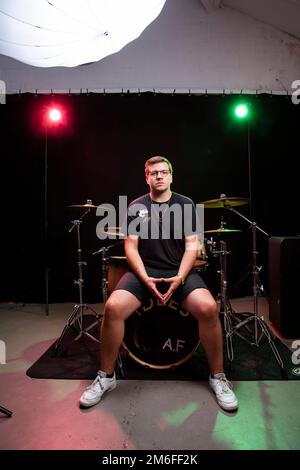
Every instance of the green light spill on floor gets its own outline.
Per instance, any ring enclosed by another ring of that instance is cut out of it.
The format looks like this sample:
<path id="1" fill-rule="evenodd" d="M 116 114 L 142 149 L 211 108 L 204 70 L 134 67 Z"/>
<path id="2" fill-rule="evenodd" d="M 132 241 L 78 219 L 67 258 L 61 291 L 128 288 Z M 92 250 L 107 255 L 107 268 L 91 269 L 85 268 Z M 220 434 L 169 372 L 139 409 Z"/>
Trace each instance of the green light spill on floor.
<path id="1" fill-rule="evenodd" d="M 222 412 L 218 413 L 213 434 L 215 439 L 220 442 L 222 441 L 225 446 L 231 449 L 237 449 L 241 450 L 252 449 L 258 449 L 256 450 L 266 449 L 266 440 L 263 415 L 263 406 L 259 399 L 260 390 L 258 382 L 240 382 L 238 387 L 235 390 L 239 400 L 239 409 L 234 415 L 229 415 Z"/>
<path id="2" fill-rule="evenodd" d="M 299 391 L 299 387 L 295 387 L 295 396 L 289 396 L 291 390 L 287 388 L 287 383 L 283 381 L 280 384 L 280 391 L 273 381 L 250 382 L 244 381 L 234 388 L 239 400 L 239 407 L 238 412 L 231 415 L 225 412 L 219 411 L 216 420 L 213 432 L 213 439 L 224 446 L 225 449 L 246 450 L 288 450 L 299 449 L 300 443 L 300 413 L 298 408 L 287 417 L 287 413 L 290 408 L 287 405 L 287 400 L 292 400 L 297 399 L 296 395 Z M 282 430 L 282 425 L 288 418 L 289 426 Z"/>
<path id="3" fill-rule="evenodd" d="M 193 402 L 189 403 L 184 407 L 181 407 L 174 410 L 168 413 L 163 413 L 163 418 L 164 422 L 170 426 L 178 426 L 180 425 L 190 417 L 194 412 L 198 410 L 199 406 L 197 403 Z"/>

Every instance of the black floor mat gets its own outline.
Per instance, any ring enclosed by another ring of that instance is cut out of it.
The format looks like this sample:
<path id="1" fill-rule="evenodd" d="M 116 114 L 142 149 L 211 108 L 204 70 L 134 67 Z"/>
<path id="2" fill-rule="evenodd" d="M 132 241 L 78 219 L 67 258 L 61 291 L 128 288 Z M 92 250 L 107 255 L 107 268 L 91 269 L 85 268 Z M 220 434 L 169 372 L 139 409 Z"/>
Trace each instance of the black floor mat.
<path id="1" fill-rule="evenodd" d="M 45 353 L 27 370 L 27 376 L 34 378 L 65 379 L 94 379 L 98 370 L 99 344 L 85 335 L 75 341 L 76 332 L 68 328 L 56 356 L 55 355 L 55 341 Z M 295 373 L 299 368 L 292 363 L 292 352 L 280 341 L 276 339 L 275 344 L 284 365 L 284 375 L 278 363 L 266 337 L 263 337 L 258 347 L 250 344 L 237 335 L 233 335 L 234 359 L 232 363 L 228 362 L 226 345 L 224 341 L 225 372 L 230 380 L 263 380 L 300 379 Z M 162 380 L 207 380 L 209 371 L 205 353 L 201 343 L 196 350 L 187 360 L 180 358 L 181 364 L 175 366 L 167 365 L 162 366 L 151 362 L 146 366 L 141 364 L 145 359 L 143 350 L 140 356 L 133 360 L 123 347 L 118 358 L 123 367 L 117 366 L 117 375 L 119 379 Z M 97 337 L 97 326 L 91 333 Z M 146 352 L 146 363 L 148 357 Z"/>

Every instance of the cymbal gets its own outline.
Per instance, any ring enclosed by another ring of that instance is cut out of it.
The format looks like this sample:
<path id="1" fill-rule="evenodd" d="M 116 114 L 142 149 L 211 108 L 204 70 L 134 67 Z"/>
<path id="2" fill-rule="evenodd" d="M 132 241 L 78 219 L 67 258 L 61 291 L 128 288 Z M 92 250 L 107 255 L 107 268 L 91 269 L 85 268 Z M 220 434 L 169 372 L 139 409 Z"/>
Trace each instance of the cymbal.
<path id="1" fill-rule="evenodd" d="M 124 233 L 121 231 L 121 227 L 108 227 L 101 231 L 101 232 L 106 234 L 108 235 L 120 237 L 125 237 Z"/>
<path id="2" fill-rule="evenodd" d="M 69 205 L 66 207 L 75 208 L 87 208 L 85 209 L 97 208 L 98 206 L 88 203 L 84 204 L 75 204 Z"/>
<path id="3" fill-rule="evenodd" d="M 205 209 L 206 208 L 223 208 L 227 206 L 232 206 L 230 207 L 242 205 L 249 204 L 249 198 L 232 197 L 228 197 L 224 195 L 225 196 L 218 199 L 209 200 L 205 201 L 199 204 L 203 204 Z"/>
<path id="4" fill-rule="evenodd" d="M 218 229 L 204 231 L 204 233 L 229 233 L 240 232 L 243 230 L 235 229 L 228 229 L 223 227 L 219 227 Z"/>

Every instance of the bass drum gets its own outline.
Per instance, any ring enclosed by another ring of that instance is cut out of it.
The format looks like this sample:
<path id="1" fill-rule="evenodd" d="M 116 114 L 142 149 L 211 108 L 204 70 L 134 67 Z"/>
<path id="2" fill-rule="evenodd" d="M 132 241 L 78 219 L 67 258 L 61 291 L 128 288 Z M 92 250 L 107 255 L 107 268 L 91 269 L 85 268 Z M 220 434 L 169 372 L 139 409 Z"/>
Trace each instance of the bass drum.
<path id="1" fill-rule="evenodd" d="M 144 366 L 157 369 L 165 369 L 174 368 L 188 360 L 196 350 L 199 345 L 198 323 L 192 315 L 181 308 L 178 303 L 171 299 L 167 305 L 158 304 L 154 299 L 149 299 L 146 304 L 142 305 L 140 309 L 133 313 L 125 322 L 125 333 L 123 345 L 133 359 Z"/>

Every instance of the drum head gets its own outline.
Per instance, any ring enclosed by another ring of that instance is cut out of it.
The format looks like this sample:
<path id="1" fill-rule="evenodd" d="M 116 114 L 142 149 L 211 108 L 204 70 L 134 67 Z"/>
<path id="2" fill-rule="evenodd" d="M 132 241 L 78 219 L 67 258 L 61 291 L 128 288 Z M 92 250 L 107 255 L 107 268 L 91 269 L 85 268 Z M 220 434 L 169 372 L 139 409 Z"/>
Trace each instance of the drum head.
<path id="1" fill-rule="evenodd" d="M 157 305 L 153 299 L 149 299 L 148 304 L 145 304 L 128 318 L 125 323 L 125 333 L 123 345 L 133 359 L 143 365 L 152 368 L 162 369 L 173 368 L 181 364 L 190 358 L 199 345 L 198 323 L 193 316 L 184 310 L 172 299 L 167 306 L 161 305 Z"/>

